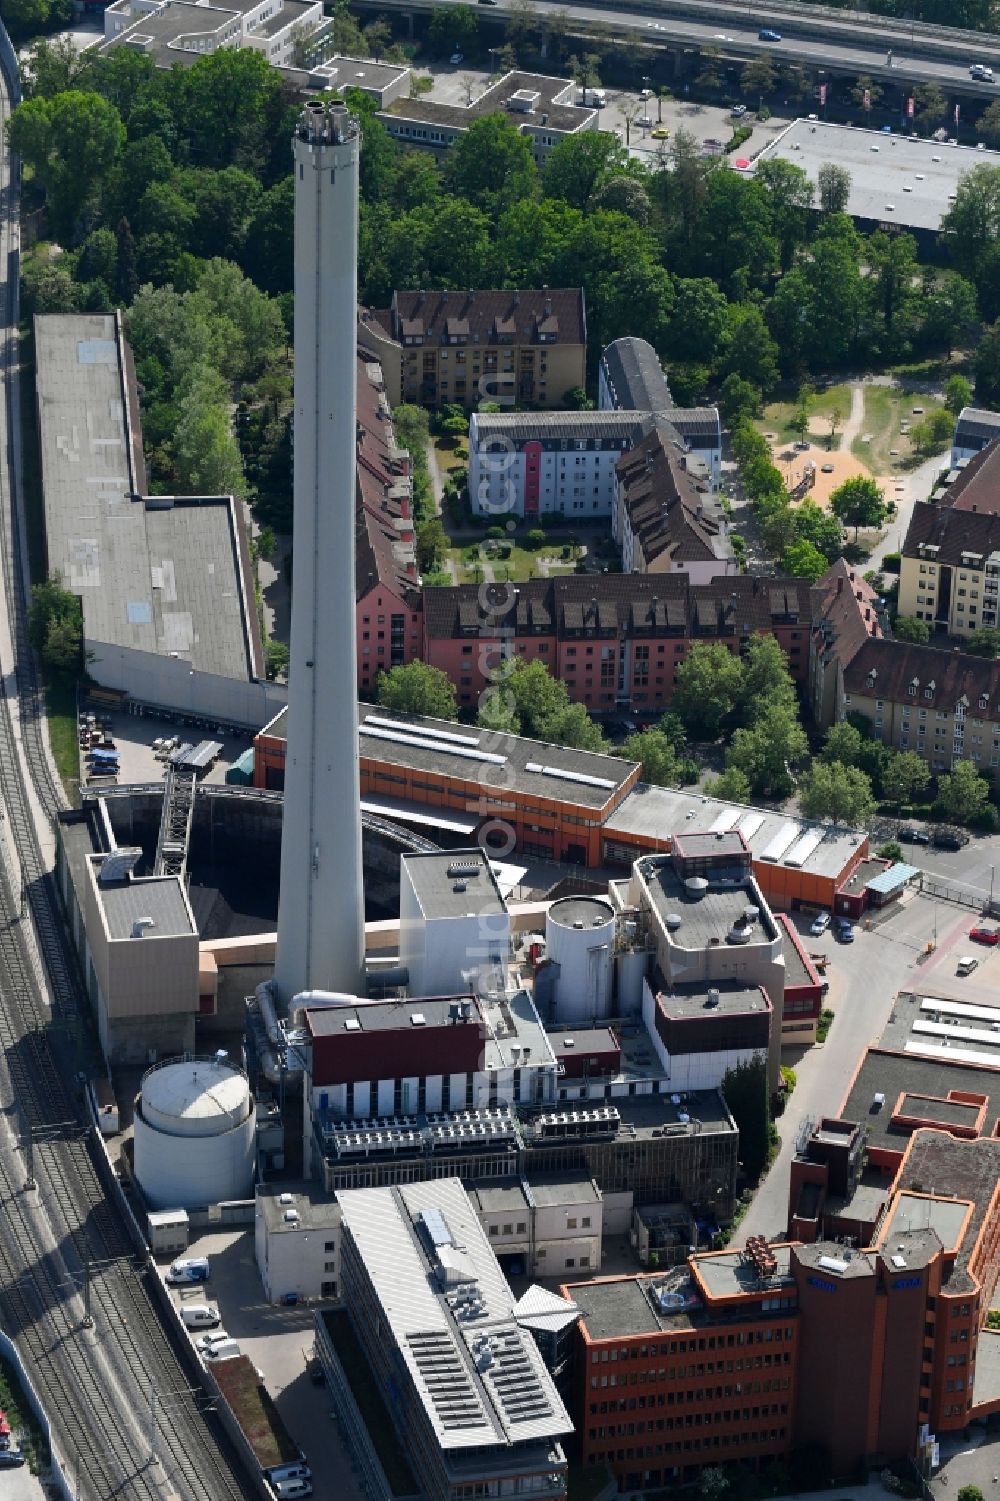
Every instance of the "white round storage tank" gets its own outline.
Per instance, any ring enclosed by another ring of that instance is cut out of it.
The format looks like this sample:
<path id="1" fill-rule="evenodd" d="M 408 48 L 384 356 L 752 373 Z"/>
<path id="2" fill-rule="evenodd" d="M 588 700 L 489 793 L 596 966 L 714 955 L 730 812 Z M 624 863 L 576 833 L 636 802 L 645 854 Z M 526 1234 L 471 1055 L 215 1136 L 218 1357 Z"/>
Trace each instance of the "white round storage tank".
<path id="1" fill-rule="evenodd" d="M 608 902 L 592 897 L 567 897 L 552 903 L 546 917 L 546 956 L 560 966 L 553 992 L 553 1020 L 575 1026 L 606 1018 L 611 1010 L 616 915 Z"/>
<path id="2" fill-rule="evenodd" d="M 223 1201 L 247 1198 L 253 1191 L 254 1171 L 255 1108 L 249 1082 L 242 1070 L 220 1057 L 168 1061 L 149 1070 L 143 1078 L 134 1116 L 134 1164 L 136 1177 L 151 1209 L 195 1208 Z"/>

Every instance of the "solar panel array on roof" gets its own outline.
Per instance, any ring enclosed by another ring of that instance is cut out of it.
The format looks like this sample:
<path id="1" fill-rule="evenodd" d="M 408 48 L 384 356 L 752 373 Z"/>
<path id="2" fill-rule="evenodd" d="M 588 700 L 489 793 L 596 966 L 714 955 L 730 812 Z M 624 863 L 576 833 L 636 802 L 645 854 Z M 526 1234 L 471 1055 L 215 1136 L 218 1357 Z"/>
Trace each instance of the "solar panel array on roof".
<path id="1" fill-rule="evenodd" d="M 724 808 L 716 817 L 711 826 L 711 832 L 726 832 L 733 828 L 740 820 L 740 810 L 737 806 L 733 808 Z"/>

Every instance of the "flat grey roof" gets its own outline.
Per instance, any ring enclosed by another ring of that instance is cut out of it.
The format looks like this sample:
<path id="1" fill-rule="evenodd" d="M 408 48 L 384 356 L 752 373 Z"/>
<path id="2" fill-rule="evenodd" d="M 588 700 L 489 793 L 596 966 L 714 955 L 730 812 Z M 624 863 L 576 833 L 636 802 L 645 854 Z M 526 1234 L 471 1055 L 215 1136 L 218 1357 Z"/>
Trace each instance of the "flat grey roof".
<path id="1" fill-rule="evenodd" d="M 340 1205 L 333 1194 L 323 1193 L 313 1182 L 260 1184 L 256 1190 L 256 1204 L 266 1223 L 269 1233 L 292 1233 L 321 1229 L 334 1230 L 339 1228 L 342 1216 Z M 287 1222 L 284 1216 L 290 1210 L 296 1211 L 299 1217 L 298 1222 Z M 291 1202 L 281 1203 L 284 1195 L 291 1195 Z"/>
<path id="2" fill-rule="evenodd" d="M 538 1207 L 555 1207 L 582 1204 L 593 1204 L 601 1201 L 601 1195 L 591 1178 L 582 1175 L 570 1176 L 545 1176 L 529 1176 L 530 1192 Z"/>
<path id="3" fill-rule="evenodd" d="M 595 1340 L 660 1332 L 668 1326 L 655 1311 L 646 1291 L 650 1279 L 635 1276 L 600 1280 L 570 1286 L 572 1297 L 579 1309 L 588 1334 Z"/>
<path id="4" fill-rule="evenodd" d="M 97 881 L 97 888 L 111 940 L 130 940 L 134 923 L 149 916 L 153 921 L 153 926 L 144 930 L 143 938 L 133 940 L 138 942 L 167 936 L 172 937 L 198 933 L 180 880 L 176 875 L 140 878 L 132 878 L 106 886 Z"/>
<path id="5" fill-rule="evenodd" d="M 654 1131 L 659 1133 L 668 1128 L 671 1135 L 731 1134 L 737 1130 L 718 1090 L 687 1091 L 680 1106 L 674 1106 L 667 1092 L 612 1099 L 609 1103 L 618 1110 L 623 1128 L 638 1138 L 652 1137 Z M 572 1108 L 570 1101 L 557 1107 L 563 1109 Z M 679 1122 L 680 1114 L 688 1116 L 688 1121 Z"/>
<path id="6" fill-rule="evenodd" d="M 891 1118 L 896 1101 L 901 1094 L 946 1099 L 953 1092 L 985 1096 L 988 1104 L 981 1130 L 984 1135 L 992 1135 L 1000 1114 L 1000 1074 L 985 1068 L 878 1048 L 866 1053 L 840 1114 L 844 1119 L 863 1123 L 869 1131 L 869 1146 L 903 1152 L 913 1133 L 910 1126 L 893 1126 Z M 873 1110 L 873 1099 L 878 1092 L 885 1096 L 885 1103 L 878 1112 Z"/>
<path id="7" fill-rule="evenodd" d="M 503 914 L 507 911 L 491 865 L 482 848 L 478 847 L 457 850 L 402 855 L 402 863 L 411 881 L 417 901 L 424 916 L 429 919 L 463 918 L 474 912 L 477 917 Z"/>
<path id="8" fill-rule="evenodd" d="M 764 148 L 756 159 L 755 168 L 765 161 L 779 157 L 801 168 L 815 186 L 821 165 L 832 161 L 848 170 L 851 184 L 846 211 L 852 216 L 879 223 L 937 232 L 963 174 L 982 163 L 1000 167 L 1000 153 L 895 133 L 891 134 L 827 122 L 798 119 Z"/>
<path id="9" fill-rule="evenodd" d="M 573 803 L 597 810 L 604 808 L 635 771 L 636 763 L 607 755 L 572 749 L 450 721 L 400 715 L 363 701 L 359 705 L 359 742 L 361 755 L 403 768 L 444 774 L 456 780 L 478 783 L 482 787 L 531 794 L 541 799 Z M 287 710 L 283 709 L 265 728 L 268 735 L 280 739 L 286 736 Z"/>
<path id="10" fill-rule="evenodd" d="M 481 1213 L 527 1212 L 528 1202 L 520 1179 L 511 1179 L 488 1183 L 470 1185 L 467 1191 L 471 1202 Z"/>
<path id="11" fill-rule="evenodd" d="M 788 1245 L 771 1246 L 777 1264 L 775 1273 L 763 1283 L 752 1261 L 740 1250 L 698 1255 L 693 1263 L 709 1295 L 718 1298 L 767 1290 L 791 1279 L 790 1261 L 791 1253 Z"/>
<path id="12" fill-rule="evenodd" d="M 718 1004 L 712 1008 L 706 1008 L 709 986 L 704 983 L 675 986 L 669 991 L 658 991 L 657 1002 L 668 1018 L 678 1020 L 695 1018 L 706 1019 L 727 1015 L 740 1015 L 752 1012 L 766 1012 L 769 1008 L 768 1000 L 758 986 L 742 986 L 735 982 L 719 981 L 711 987 L 718 994 Z"/>
<path id="13" fill-rule="evenodd" d="M 448 1025 L 453 998 L 407 998 L 400 1000 L 363 1003 L 357 1006 L 333 1006 L 307 1009 L 307 1028 L 314 1037 L 336 1036 L 353 1032 L 372 1033 Z M 454 1024 L 480 1026 L 482 1017 L 479 1003 L 475 997 L 462 997 L 471 1004 L 470 1021 L 460 1021 Z"/>
<path id="14" fill-rule="evenodd" d="M 729 932 L 742 917 L 747 906 L 757 906 L 759 915 L 745 948 L 773 940 L 777 935 L 755 882 L 751 878 L 739 885 L 708 889 L 699 900 L 692 900 L 673 868 L 671 856 L 650 856 L 640 861 L 638 867 L 654 908 L 663 920 L 676 914 L 682 920 L 676 931 L 668 930 L 668 942 L 682 949 L 704 949 L 712 939 L 725 943 Z"/>
<path id="15" fill-rule="evenodd" d="M 338 54 L 321 66 L 329 75 L 331 87 L 342 88 L 352 87 L 382 89 L 409 72 L 408 66 L 359 59 L 349 56 Z"/>
<path id="16" fill-rule="evenodd" d="M 863 831 L 835 825 L 825 825 L 781 811 L 765 810 L 721 801 L 688 789 L 675 789 L 639 783 L 608 817 L 603 829 L 627 839 L 630 834 L 667 841 L 675 836 L 724 828 L 738 828 L 748 842 L 754 861 L 801 869 L 807 874 L 838 878 L 868 835 Z"/>
<path id="17" fill-rule="evenodd" d="M 891 1253 L 892 1243 L 902 1234 L 917 1231 L 933 1230 L 938 1236 L 944 1249 L 950 1251 L 957 1249 L 970 1206 L 968 1201 L 961 1199 L 942 1199 L 930 1193 L 917 1194 L 905 1191 L 898 1193 L 880 1230 L 880 1241 Z"/>
<path id="18" fill-rule="evenodd" d="M 190 0 L 172 0 L 163 10 L 136 16 L 125 30 L 101 46 L 100 51 L 110 51 L 125 46 L 138 49 L 141 42 L 147 44 L 141 49 L 150 52 L 159 64 L 162 56 L 164 65 L 180 52 L 199 55 L 196 38 L 214 34 L 238 17 L 240 6 L 202 6 Z"/>
<path id="19" fill-rule="evenodd" d="M 48 315 L 35 318 L 37 389 L 48 566 L 83 603 L 85 640 L 188 661 L 192 669 L 244 680 L 253 675 L 242 556 L 234 503 L 229 497 L 140 498 L 129 445 L 138 443 L 138 413 L 131 409 L 124 352 L 113 315 Z"/>

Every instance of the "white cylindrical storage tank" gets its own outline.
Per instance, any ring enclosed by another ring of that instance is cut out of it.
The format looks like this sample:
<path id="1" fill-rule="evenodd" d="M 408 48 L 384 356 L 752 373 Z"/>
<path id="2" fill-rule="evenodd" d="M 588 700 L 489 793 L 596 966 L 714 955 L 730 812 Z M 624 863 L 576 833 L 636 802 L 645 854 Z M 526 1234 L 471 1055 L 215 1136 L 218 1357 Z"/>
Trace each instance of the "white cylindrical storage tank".
<path id="1" fill-rule="evenodd" d="M 134 1116 L 134 1164 L 136 1177 L 151 1208 L 196 1208 L 223 1201 L 247 1198 L 253 1192 L 254 1168 L 255 1107 L 248 1079 L 241 1069 L 220 1059 L 198 1058 L 166 1062 L 149 1070 L 143 1078 Z"/>
<path id="2" fill-rule="evenodd" d="M 553 903 L 546 916 L 546 954 L 559 968 L 553 991 L 552 1020 L 577 1026 L 606 1018 L 611 1010 L 616 914 L 608 902 L 594 897 L 566 897 Z"/>
<path id="3" fill-rule="evenodd" d="M 642 982 L 647 970 L 649 955 L 646 950 L 638 948 L 620 950 L 615 959 L 617 1003 L 615 1009 L 617 1015 L 626 1016 L 640 1013 L 642 1008 Z"/>

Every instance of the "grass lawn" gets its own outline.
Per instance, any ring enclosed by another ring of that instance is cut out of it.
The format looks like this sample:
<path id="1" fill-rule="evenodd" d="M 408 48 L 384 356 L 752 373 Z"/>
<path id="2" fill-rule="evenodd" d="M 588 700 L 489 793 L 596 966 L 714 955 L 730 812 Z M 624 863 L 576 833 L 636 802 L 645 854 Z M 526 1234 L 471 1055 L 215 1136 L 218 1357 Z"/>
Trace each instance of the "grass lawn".
<path id="1" fill-rule="evenodd" d="M 447 553 L 448 560 L 455 564 L 461 582 L 480 582 L 483 564 L 488 565 L 494 578 L 499 581 L 523 582 L 534 577 L 543 576 L 539 567 L 539 558 L 551 558 L 547 571 L 548 576 L 573 573 L 575 569 L 575 561 L 562 559 L 562 543 L 553 538 L 537 550 L 512 545 L 509 557 L 494 556 L 483 548 L 479 548 L 476 563 L 469 562 L 475 543 L 450 548 Z"/>
<path id="2" fill-rule="evenodd" d="M 851 444 L 853 454 L 876 474 L 888 474 L 904 472 L 915 467 L 923 459 L 914 452 L 909 437 L 900 432 L 901 419 L 913 426 L 943 407 L 941 399 L 905 388 L 866 385 L 864 389 L 864 415 L 863 434 L 871 434 L 871 442 L 865 443 L 860 433 Z M 923 408 L 923 413 L 913 413 L 915 405 Z M 896 449 L 899 453 L 891 454 L 889 449 Z"/>
<path id="3" fill-rule="evenodd" d="M 829 415 L 835 404 L 839 406 L 841 413 L 841 426 L 849 414 L 851 406 L 851 387 L 843 382 L 829 387 L 815 396 L 810 407 L 810 436 L 822 438 L 828 433 Z M 765 406 L 763 416 L 756 424 L 758 430 L 765 434 L 775 432 L 782 443 L 797 441 L 798 434 L 790 425 L 797 407 L 796 402 L 775 402 Z"/>
<path id="4" fill-rule="evenodd" d="M 468 462 L 467 444 L 456 444 L 445 442 L 432 436 L 431 441 L 433 445 L 438 465 L 443 474 L 457 468 L 465 467 Z"/>
<path id="5" fill-rule="evenodd" d="M 72 805 L 79 806 L 80 759 L 75 685 L 66 678 L 50 678 L 46 685 L 46 702 L 49 736 L 56 767 Z"/>

